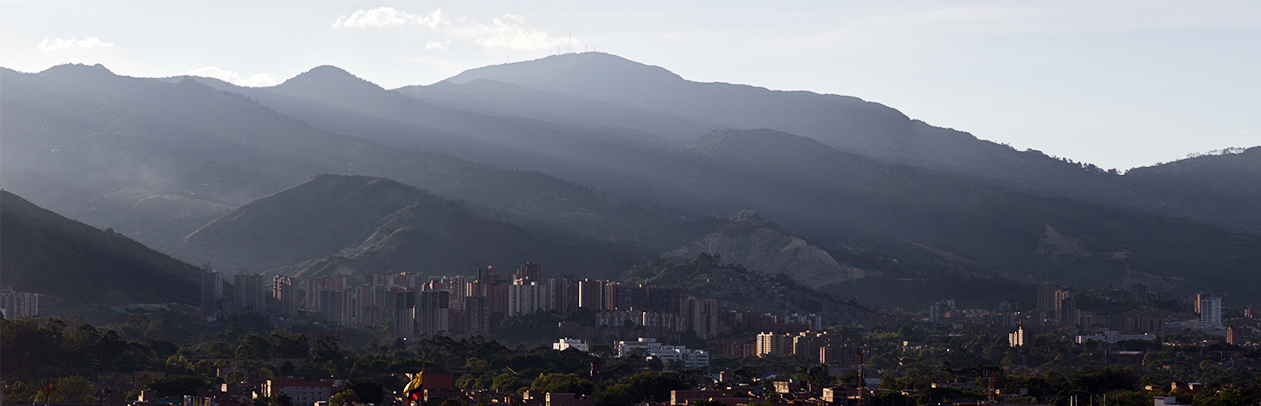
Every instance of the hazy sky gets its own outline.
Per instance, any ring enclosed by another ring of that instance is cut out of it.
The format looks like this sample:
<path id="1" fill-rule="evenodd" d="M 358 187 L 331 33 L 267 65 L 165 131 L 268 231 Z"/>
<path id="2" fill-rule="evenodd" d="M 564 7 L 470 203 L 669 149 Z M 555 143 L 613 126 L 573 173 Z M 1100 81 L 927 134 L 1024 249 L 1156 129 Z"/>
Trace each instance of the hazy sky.
<path id="1" fill-rule="evenodd" d="M 884 104 L 931 124 L 966 131 L 984 139 L 1120 169 L 1174 160 L 1192 152 L 1261 145 L 1261 1 L 819 1 L 598 2 L 201 1 L 149 2 L 97 1 L 0 1 L 0 66 L 32 73 L 62 63 L 101 63 L 122 76 L 157 77 L 194 73 L 249 85 L 272 85 L 318 65 L 333 64 L 387 88 L 433 83 L 473 67 L 540 58 L 559 51 L 599 50 L 665 68 L 693 81 L 741 83 L 770 88 L 850 95 Z"/>

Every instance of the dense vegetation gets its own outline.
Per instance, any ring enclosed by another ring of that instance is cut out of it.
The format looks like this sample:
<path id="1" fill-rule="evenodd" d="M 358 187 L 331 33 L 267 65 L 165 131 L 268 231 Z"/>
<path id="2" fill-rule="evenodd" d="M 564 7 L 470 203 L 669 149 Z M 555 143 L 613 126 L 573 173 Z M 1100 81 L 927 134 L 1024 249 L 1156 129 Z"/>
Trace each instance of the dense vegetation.
<path id="1" fill-rule="evenodd" d="M 366 403 L 401 389 L 404 384 L 393 373 L 422 371 L 454 374 L 458 389 L 488 389 L 512 395 L 526 389 L 594 395 L 598 405 L 618 406 L 668 399 L 670 390 L 709 387 L 708 374 L 634 356 L 611 357 L 608 347 L 598 346 L 591 353 L 522 347 L 510 348 L 480 337 L 456 338 L 438 336 L 416 342 L 372 341 L 356 348 L 346 347 L 333 335 L 321 334 L 309 343 L 306 336 L 283 330 L 245 329 L 234 323 L 194 334 L 164 321 L 135 316 L 121 324 L 96 328 L 81 321 L 21 319 L 0 321 L 0 364 L 6 403 L 29 402 L 44 383 L 55 383 L 59 389 L 56 401 L 91 401 L 91 380 L 98 371 L 162 370 L 168 376 L 141 384 L 165 396 L 182 395 L 219 382 L 258 382 L 278 376 L 350 379 L 353 398 Z M 1197 405 L 1239 405 L 1261 401 L 1261 375 L 1254 369 L 1229 367 L 1232 362 L 1261 362 L 1261 351 L 1220 343 L 1203 344 L 1200 337 L 1169 335 L 1161 342 L 1127 341 L 1108 347 L 1095 342 L 1075 345 L 1068 337 L 1052 334 L 1037 336 L 1033 345 L 1012 348 L 1004 335 L 980 331 L 946 334 L 906 326 L 896 329 L 853 330 L 868 347 L 868 376 L 881 377 L 876 405 L 910 405 L 954 399 L 985 399 L 990 375 L 1001 394 L 1024 393 L 1015 400 L 1066 405 L 1076 396 L 1078 404 L 1107 397 L 1111 405 L 1147 405 L 1155 395 L 1169 395 Z M 852 367 L 837 376 L 796 356 L 734 357 L 714 357 L 711 370 L 733 371 L 734 383 L 768 388 L 773 379 L 790 379 L 827 386 L 855 386 L 858 373 Z M 234 364 L 250 372 L 214 379 L 214 368 Z M 1202 381 L 1204 388 L 1196 392 L 1170 390 L 1172 382 Z M 1106 350 L 1147 351 L 1135 359 L 1109 359 Z M 605 357 L 602 378 L 593 380 L 588 374 L 596 357 Z M 932 383 L 972 383 L 976 389 L 933 388 Z M 284 404 L 278 399 L 260 399 L 261 404 Z"/>

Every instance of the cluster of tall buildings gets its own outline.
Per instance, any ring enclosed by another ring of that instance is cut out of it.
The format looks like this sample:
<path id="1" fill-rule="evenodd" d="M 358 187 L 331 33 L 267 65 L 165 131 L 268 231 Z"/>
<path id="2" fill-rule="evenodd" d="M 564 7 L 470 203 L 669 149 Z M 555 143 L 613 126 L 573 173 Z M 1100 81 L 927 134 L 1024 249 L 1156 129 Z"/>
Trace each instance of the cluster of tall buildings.
<path id="1" fill-rule="evenodd" d="M 861 346 L 854 337 L 849 337 L 833 331 L 807 331 L 794 334 L 782 333 L 761 333 L 756 336 L 756 355 L 799 355 L 813 362 L 831 365 L 853 365 L 861 363 Z"/>
<path id="2" fill-rule="evenodd" d="M 1052 319 L 1058 320 L 1061 327 L 1074 328 L 1081 326 L 1081 314 L 1076 305 L 1072 292 L 1047 284 L 1038 286 L 1037 297 L 1036 321 L 1040 325 L 1048 325 Z"/>
<path id="3" fill-rule="evenodd" d="M 1035 326 L 1044 327 L 1057 323 L 1062 328 L 1074 328 L 1090 326 L 1101 326 L 1109 330 L 1144 333 L 1188 330 L 1218 333 L 1223 329 L 1222 321 L 1221 298 L 1212 296 L 1209 292 L 1200 292 L 1193 301 L 1195 313 L 1199 316 L 1198 320 L 1171 322 L 1162 318 L 1139 314 L 1125 314 L 1101 316 L 1079 310 L 1071 292 L 1049 284 L 1039 286 L 1037 293 L 1038 306 L 1035 313 Z M 1130 287 L 1130 300 L 1136 303 L 1147 303 L 1153 300 L 1145 285 L 1137 284 Z M 1170 292 L 1156 292 L 1156 300 L 1163 301 L 1170 300 Z"/>
<path id="4" fill-rule="evenodd" d="M 489 314 L 497 312 L 509 317 L 527 315 L 540 311 L 568 314 L 583 310 L 594 313 L 598 326 L 632 326 L 678 333 L 690 331 L 705 340 L 723 332 L 719 325 L 733 314 L 719 311 L 717 301 L 687 296 L 686 290 L 645 284 L 631 285 L 604 280 L 581 279 L 566 274 L 544 280 L 541 276 L 541 265 L 528 261 L 511 274 L 502 275 L 492 266 L 480 269 L 472 276 L 448 276 L 433 278 L 420 273 L 388 272 L 369 275 L 356 287 L 347 275 L 316 276 L 299 280 L 286 276 L 272 276 L 269 284 L 262 275 L 242 272 L 232 276 L 231 298 L 224 297 L 224 283 L 219 273 L 207 265 L 203 267 L 202 305 L 204 310 L 268 311 L 282 316 L 319 315 L 330 323 L 350 327 L 386 324 L 394 336 L 400 338 L 424 337 L 442 332 L 454 334 L 479 334 L 489 332 Z M 789 321 L 817 329 L 822 327 L 822 319 L 812 314 Z M 771 319 L 767 327 L 782 321 Z M 743 315 L 753 320 L 755 315 Z"/>

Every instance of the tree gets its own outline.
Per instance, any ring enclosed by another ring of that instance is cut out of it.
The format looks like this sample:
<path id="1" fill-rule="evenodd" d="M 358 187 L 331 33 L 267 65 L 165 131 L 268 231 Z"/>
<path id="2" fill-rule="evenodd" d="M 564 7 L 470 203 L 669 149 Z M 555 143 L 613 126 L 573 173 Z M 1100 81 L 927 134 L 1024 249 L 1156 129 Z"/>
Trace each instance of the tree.
<path id="1" fill-rule="evenodd" d="M 671 391 L 689 389 L 690 385 L 678 373 L 665 373 L 641 372 L 623 380 L 613 387 L 620 388 L 628 395 L 630 402 L 634 403 L 647 401 L 654 402 L 661 402 L 669 400 Z"/>
<path id="2" fill-rule="evenodd" d="M 152 380 L 142 385 L 139 389 L 152 389 L 156 392 L 158 396 L 172 396 L 195 395 L 197 389 L 210 389 L 210 383 L 200 376 L 186 375 L 176 375 Z"/>
<path id="3" fill-rule="evenodd" d="M 350 381 L 347 385 L 347 390 L 353 390 L 360 402 L 379 405 L 384 403 L 384 386 L 377 382 L 369 379 L 355 379 Z"/>
<path id="4" fill-rule="evenodd" d="M 317 338 L 315 344 L 310 347 L 310 356 L 317 361 L 333 361 L 340 360 L 341 356 L 341 348 L 336 337 L 328 334 L 320 334 Z"/>
<path id="5" fill-rule="evenodd" d="M 98 401 L 94 394 L 95 389 L 92 383 L 82 376 L 71 376 L 58 379 L 52 386 L 56 389 L 51 395 L 51 402 L 78 403 L 94 403 Z"/>
<path id="6" fill-rule="evenodd" d="M 352 406 L 359 402 L 359 398 L 358 397 L 353 389 L 346 389 L 330 397 L 329 404 L 331 406 Z"/>
<path id="7" fill-rule="evenodd" d="M 495 377 L 490 388 L 501 392 L 511 392 L 522 386 L 520 379 L 516 375 L 508 373 L 503 373 Z"/>
<path id="8" fill-rule="evenodd" d="M 535 380 L 530 388 L 549 393 L 572 393 L 582 395 L 591 395 L 595 385 L 590 381 L 570 374 L 554 373 L 547 374 Z"/>
<path id="9" fill-rule="evenodd" d="M 249 334 L 238 347 L 236 353 L 236 358 L 241 361 L 256 360 L 261 360 L 269 358 L 272 354 L 272 346 L 268 339 L 262 336 L 255 334 Z"/>

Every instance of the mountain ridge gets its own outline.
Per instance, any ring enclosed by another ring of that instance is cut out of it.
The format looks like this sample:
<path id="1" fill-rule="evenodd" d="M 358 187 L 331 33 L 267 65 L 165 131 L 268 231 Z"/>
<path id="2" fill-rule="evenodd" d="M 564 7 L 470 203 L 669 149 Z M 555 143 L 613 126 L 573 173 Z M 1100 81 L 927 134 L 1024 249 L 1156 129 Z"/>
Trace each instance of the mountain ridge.
<path id="1" fill-rule="evenodd" d="M 979 141 L 972 136 L 910 119 L 888 107 L 852 98 L 720 84 L 688 84 L 656 72 L 648 76 L 682 85 L 674 92 L 705 86 L 676 104 L 699 100 L 714 106 L 675 113 L 599 101 L 594 110 L 631 124 L 636 113 L 662 118 L 658 128 L 677 129 L 708 123 L 686 118 L 738 116 L 756 125 L 758 117 L 789 113 L 815 117 L 795 124 L 807 131 L 839 131 L 840 136 L 899 146 L 886 154 L 929 149 L 971 171 L 969 176 L 840 149 L 820 137 L 783 131 L 773 125 L 696 134 L 689 145 L 637 128 L 553 122 L 539 117 L 549 111 L 522 109 L 524 102 L 504 103 L 522 114 L 495 114 L 495 106 L 472 112 L 382 89 L 337 68 L 321 66 L 283 90 L 242 88 L 209 78 L 139 79 L 114 76 L 95 87 L 90 77 L 73 86 L 4 71 L 5 181 L 33 191 L 46 183 L 58 188 L 46 196 L 80 207 L 76 212 L 115 218 L 145 197 L 128 198 L 127 188 L 230 206 L 241 205 L 324 172 L 386 177 L 448 199 L 464 199 L 470 212 L 506 221 L 569 244 L 590 233 L 596 241 L 633 237 L 662 253 L 680 248 L 724 226 L 718 218 L 750 209 L 820 247 L 838 262 L 884 272 L 889 263 L 864 261 L 872 255 L 911 261 L 930 269 L 986 274 L 1033 275 L 1090 268 L 1058 253 L 1068 246 L 1045 241 L 1079 241 L 1100 278 L 1125 278 L 1127 265 L 1163 278 L 1175 269 L 1150 253 L 1182 256 L 1168 263 L 1191 267 L 1196 257 L 1221 271 L 1186 270 L 1187 275 L 1229 275 L 1250 259 L 1246 237 L 1235 243 L 1228 232 L 1186 221 L 1119 210 L 1056 195 L 1053 185 L 1033 183 L 1017 188 L 984 177 L 1014 178 L 1002 168 L 1021 167 L 1016 175 L 1031 176 L 1049 168 L 1096 180 L 1081 185 L 1124 197 L 1153 195 L 1146 189 L 1124 189 L 1116 175 L 987 142 L 961 153 L 934 143 Z M 315 255 L 340 264 L 388 263 L 388 246 L 433 239 L 422 227 L 362 230 L 351 241 Z M 513 88 L 478 79 L 460 85 L 466 101 L 513 93 Z M 560 106 L 589 99 L 538 88 L 529 94 Z M 1132 262 L 1107 262 L 1103 254 L 1129 249 L 1137 254 Z M 774 110 L 743 114 L 749 107 L 792 100 Z M 352 243 L 363 249 L 329 257 Z M 352 88 L 350 99 L 328 89 Z M 717 104 L 749 95 L 757 97 L 723 106 Z M 977 154 L 994 154 L 990 160 L 970 160 Z M 1048 226 L 1064 238 L 1046 238 Z M 637 97 L 670 98 L 671 92 Z M 792 121 L 790 114 L 768 124 Z M 318 83 L 325 75 L 338 83 Z M 1067 271 L 1062 278 L 1081 276 Z"/>
<path id="2" fill-rule="evenodd" d="M 191 304 L 190 299 L 197 297 L 199 269 L 153 250 L 110 229 L 100 230 L 39 207 L 7 190 L 0 190 L 0 251 L 0 266 L 4 271 L 4 284 L 20 291 L 33 292 L 90 303 L 126 303 L 130 302 L 163 303 L 175 302 Z"/>

